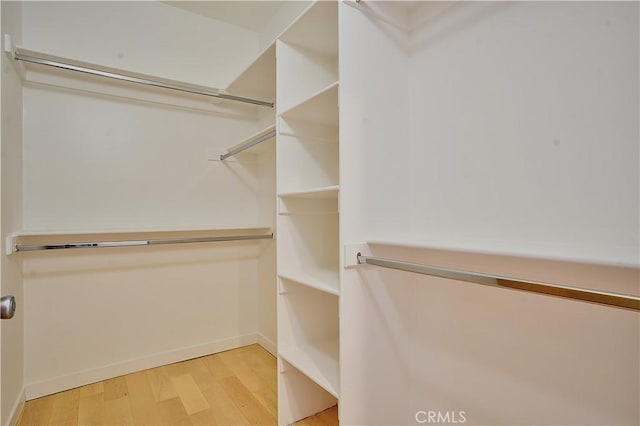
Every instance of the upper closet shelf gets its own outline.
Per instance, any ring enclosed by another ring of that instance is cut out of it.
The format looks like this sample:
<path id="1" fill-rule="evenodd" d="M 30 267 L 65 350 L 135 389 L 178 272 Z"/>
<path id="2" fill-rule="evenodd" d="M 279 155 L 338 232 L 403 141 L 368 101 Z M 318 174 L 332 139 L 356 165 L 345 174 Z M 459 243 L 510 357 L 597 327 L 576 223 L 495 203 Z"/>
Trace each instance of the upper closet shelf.
<path id="1" fill-rule="evenodd" d="M 276 67 L 275 42 L 273 42 L 262 51 L 254 61 L 247 66 L 231 84 L 227 87 L 226 91 L 235 94 L 241 94 L 245 96 L 250 96 L 272 102 L 275 100 L 276 92 Z"/>
<path id="2" fill-rule="evenodd" d="M 284 42 L 304 48 L 324 55 L 337 56 L 338 52 L 338 13 L 337 2 L 331 1 L 316 1 L 305 10 L 296 21 L 291 24 L 283 33 L 279 38 Z"/>
<path id="3" fill-rule="evenodd" d="M 279 115 L 284 119 L 291 119 L 332 126 L 334 127 L 338 126 L 338 87 L 339 83 L 336 81 L 312 95 L 308 98 L 286 110 Z"/>
<path id="4" fill-rule="evenodd" d="M 268 107 L 273 107 L 273 103 L 266 101 L 228 94 L 212 88 L 136 73 L 62 57 L 55 56 L 18 47 L 12 47 L 9 42 L 5 42 L 5 51 L 12 53 L 14 58 L 25 63 L 33 64 L 61 69 L 135 84 L 162 88 L 180 92 L 198 95 Z"/>

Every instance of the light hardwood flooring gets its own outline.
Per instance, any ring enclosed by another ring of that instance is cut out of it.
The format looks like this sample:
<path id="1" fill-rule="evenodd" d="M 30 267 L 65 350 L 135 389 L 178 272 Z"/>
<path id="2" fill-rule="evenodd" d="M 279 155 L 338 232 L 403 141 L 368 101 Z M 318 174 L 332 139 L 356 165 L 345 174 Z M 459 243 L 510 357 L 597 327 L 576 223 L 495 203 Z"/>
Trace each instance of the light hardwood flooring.
<path id="1" fill-rule="evenodd" d="M 26 402 L 18 426 L 73 425 L 171 425 L 277 425 L 277 382 L 276 359 L 258 344 L 143 371 L 111 379 Z M 295 424 L 306 426 L 338 426 L 337 406 Z"/>

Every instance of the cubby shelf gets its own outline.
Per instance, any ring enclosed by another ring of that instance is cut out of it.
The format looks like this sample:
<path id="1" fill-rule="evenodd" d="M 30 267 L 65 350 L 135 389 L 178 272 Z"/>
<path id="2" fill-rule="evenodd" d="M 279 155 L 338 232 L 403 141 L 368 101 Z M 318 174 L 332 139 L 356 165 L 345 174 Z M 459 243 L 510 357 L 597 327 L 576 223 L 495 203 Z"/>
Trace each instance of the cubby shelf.
<path id="1" fill-rule="evenodd" d="M 280 357 L 282 358 L 335 397 L 339 399 L 339 369 L 338 356 L 339 352 L 337 339 L 331 339 L 309 343 L 302 343 L 289 347 L 281 349 L 279 352 Z"/>
<path id="2" fill-rule="evenodd" d="M 339 185 L 335 185 L 333 186 L 322 187 L 316 188 L 312 188 L 305 190 L 277 194 L 280 198 L 295 198 L 318 199 L 337 199 L 339 191 Z"/>
<path id="3" fill-rule="evenodd" d="M 303 270 L 282 271 L 277 275 L 282 279 L 286 280 L 337 296 L 339 295 L 339 273 L 337 269 L 314 267 L 316 268 L 307 267 Z"/>
<path id="4" fill-rule="evenodd" d="M 338 51 L 338 10 L 336 2 L 331 2 L 317 1 L 308 7 L 292 25 L 284 31 L 279 38 L 283 41 L 317 53 L 337 57 Z"/>
<path id="5" fill-rule="evenodd" d="M 291 119 L 314 123 L 317 123 L 334 127 L 338 126 L 338 90 L 339 82 L 335 81 L 297 104 L 280 113 L 280 117 L 287 119 Z"/>

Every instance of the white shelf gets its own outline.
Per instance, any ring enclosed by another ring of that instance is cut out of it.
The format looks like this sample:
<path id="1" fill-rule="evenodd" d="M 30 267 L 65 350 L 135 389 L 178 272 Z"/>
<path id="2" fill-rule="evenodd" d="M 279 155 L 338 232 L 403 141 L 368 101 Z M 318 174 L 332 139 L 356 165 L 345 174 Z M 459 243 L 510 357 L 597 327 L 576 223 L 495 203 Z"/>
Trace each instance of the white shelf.
<path id="1" fill-rule="evenodd" d="M 335 269 L 323 268 L 306 268 L 303 270 L 285 271 L 278 274 L 280 278 L 300 284 L 321 291 L 334 295 L 339 296 L 339 271 Z"/>
<path id="2" fill-rule="evenodd" d="M 337 185 L 324 187 L 313 188 L 306 190 L 292 192 L 282 193 L 278 194 L 279 197 L 284 198 L 289 197 L 293 198 L 320 199 L 337 199 L 339 190 L 339 186 Z"/>
<path id="3" fill-rule="evenodd" d="M 305 10 L 296 21 L 289 26 L 279 37 L 282 41 L 313 51 L 326 55 L 330 55 L 337 56 L 338 50 L 338 17 L 337 2 L 321 1 L 317 1 Z"/>
<path id="4" fill-rule="evenodd" d="M 339 352 L 337 339 L 314 342 L 313 344 L 305 343 L 279 350 L 279 356 L 293 366 L 328 392 L 335 397 L 339 399 Z"/>
<path id="5" fill-rule="evenodd" d="M 227 88 L 226 91 L 237 96 L 252 97 L 267 101 L 274 101 L 276 94 L 276 69 L 275 42 L 273 42 L 262 51 L 253 62 L 250 63 L 233 81 Z"/>
<path id="6" fill-rule="evenodd" d="M 279 355 L 284 371 L 279 376 L 278 385 L 288 406 L 279 408 L 279 420 L 285 424 L 293 423 L 333 404 L 339 397 L 339 299 L 340 295 L 339 240 L 339 131 L 338 2 L 317 1 L 312 3 L 288 29 L 283 32 L 277 45 L 277 156 L 278 242 L 278 327 Z"/>
<path id="7" fill-rule="evenodd" d="M 290 119 L 323 124 L 335 127 L 338 126 L 338 90 L 339 82 L 335 81 L 297 104 L 279 114 L 282 119 Z"/>

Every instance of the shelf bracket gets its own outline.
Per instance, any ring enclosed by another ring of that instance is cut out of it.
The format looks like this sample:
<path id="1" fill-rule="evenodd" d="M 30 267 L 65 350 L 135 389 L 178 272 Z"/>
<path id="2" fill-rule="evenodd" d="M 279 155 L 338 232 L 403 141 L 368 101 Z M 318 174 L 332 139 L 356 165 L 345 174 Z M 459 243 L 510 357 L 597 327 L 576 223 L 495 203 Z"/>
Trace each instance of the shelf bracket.
<path id="1" fill-rule="evenodd" d="M 12 35 L 7 33 L 3 35 L 3 50 L 5 54 L 9 55 L 12 60 L 11 63 L 13 63 L 21 79 L 25 81 L 26 73 L 26 69 L 23 63 L 17 60 L 16 59 L 16 50 L 17 48 L 13 40 Z"/>
<path id="2" fill-rule="evenodd" d="M 5 242 L 5 255 L 10 255 L 16 252 L 17 238 L 18 237 L 14 234 L 7 236 Z"/>
<path id="3" fill-rule="evenodd" d="M 371 255 L 369 247 L 366 243 L 359 243 L 355 244 L 348 244 L 344 246 L 344 268 L 352 268 L 360 265 L 360 262 L 358 260 L 358 255 L 369 256 Z"/>

